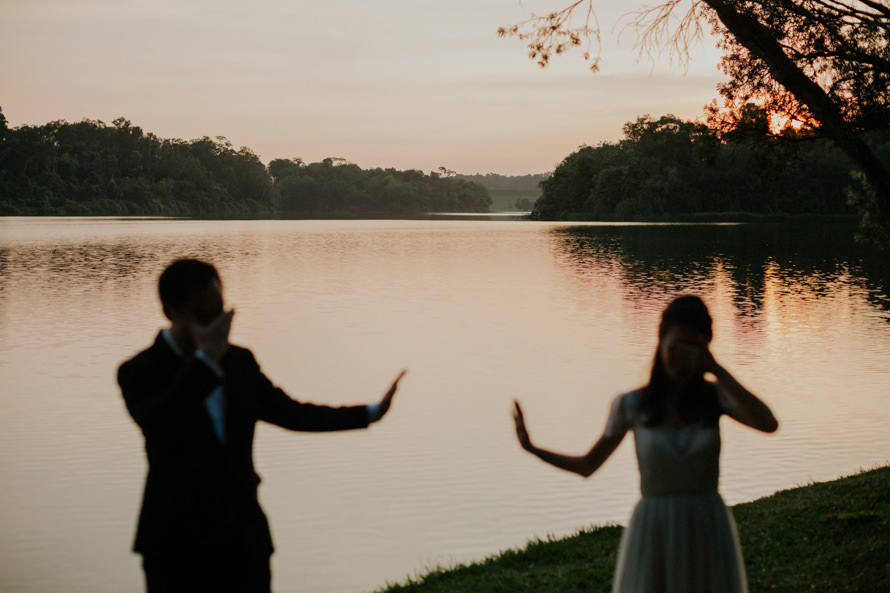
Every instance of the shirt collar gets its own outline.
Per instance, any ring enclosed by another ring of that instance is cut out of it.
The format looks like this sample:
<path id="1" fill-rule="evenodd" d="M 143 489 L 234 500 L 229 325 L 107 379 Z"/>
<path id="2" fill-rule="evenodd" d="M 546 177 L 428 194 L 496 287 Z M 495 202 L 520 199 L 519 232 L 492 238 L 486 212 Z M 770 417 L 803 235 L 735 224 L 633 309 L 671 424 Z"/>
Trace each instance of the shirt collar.
<path id="1" fill-rule="evenodd" d="M 161 334 L 166 342 L 178 357 L 183 358 L 184 356 L 183 351 L 175 341 L 172 336 L 169 328 L 162 330 Z"/>

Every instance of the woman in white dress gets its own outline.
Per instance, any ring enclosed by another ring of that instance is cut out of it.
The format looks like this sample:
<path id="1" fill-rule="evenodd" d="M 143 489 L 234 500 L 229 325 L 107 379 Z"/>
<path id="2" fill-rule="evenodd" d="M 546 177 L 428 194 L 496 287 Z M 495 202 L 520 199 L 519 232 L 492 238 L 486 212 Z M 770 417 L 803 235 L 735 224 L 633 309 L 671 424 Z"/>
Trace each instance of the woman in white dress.
<path id="1" fill-rule="evenodd" d="M 715 361 L 709 350 L 712 322 L 706 306 L 697 296 L 681 296 L 671 302 L 662 314 L 658 343 L 649 384 L 615 398 L 604 432 L 587 454 L 574 457 L 539 448 L 530 441 L 519 402 L 515 403 L 514 418 L 521 447 L 554 466 L 589 478 L 616 449 L 629 429 L 633 432 L 640 474 L 642 498 L 635 508 L 622 536 L 612 593 L 747 593 L 747 582 L 734 521 L 717 490 L 720 452 L 719 417 L 724 414 L 745 425 L 764 432 L 774 432 L 779 424 L 768 407 Z"/>

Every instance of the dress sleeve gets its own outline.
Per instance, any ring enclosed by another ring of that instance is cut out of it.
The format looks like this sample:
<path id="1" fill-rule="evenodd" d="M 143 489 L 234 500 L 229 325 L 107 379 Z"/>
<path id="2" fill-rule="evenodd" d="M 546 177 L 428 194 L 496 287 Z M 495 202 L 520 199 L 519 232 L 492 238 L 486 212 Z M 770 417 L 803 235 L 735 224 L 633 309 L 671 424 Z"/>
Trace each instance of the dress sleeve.
<path id="1" fill-rule="evenodd" d="M 609 415 L 604 432 L 605 436 L 611 438 L 622 436 L 632 427 L 632 415 L 629 406 L 630 393 L 626 393 L 616 397 L 612 403 Z"/>

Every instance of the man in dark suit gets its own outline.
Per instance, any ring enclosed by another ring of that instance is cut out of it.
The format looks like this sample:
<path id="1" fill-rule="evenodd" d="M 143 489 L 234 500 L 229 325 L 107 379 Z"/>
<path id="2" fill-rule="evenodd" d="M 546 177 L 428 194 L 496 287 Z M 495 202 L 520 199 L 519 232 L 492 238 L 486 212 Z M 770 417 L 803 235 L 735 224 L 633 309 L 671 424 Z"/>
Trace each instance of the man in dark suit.
<path id="1" fill-rule="evenodd" d="M 215 267 L 205 262 L 187 259 L 174 261 L 160 276 L 159 289 L 163 310 L 172 325 L 158 335 L 153 345 L 121 365 L 117 376 L 128 410 L 144 434 L 149 467 L 133 551 L 142 555 L 148 593 L 197 592 L 268 593 L 271 587 L 270 559 L 273 549 L 268 523 L 257 499 L 258 476 L 253 465 L 252 450 L 256 421 L 264 421 L 295 431 L 330 431 L 364 428 L 387 413 L 403 370 L 379 403 L 366 406 L 331 407 L 298 402 L 273 385 L 262 372 L 250 351 L 227 342 L 234 312 L 224 309 L 221 282 Z"/>

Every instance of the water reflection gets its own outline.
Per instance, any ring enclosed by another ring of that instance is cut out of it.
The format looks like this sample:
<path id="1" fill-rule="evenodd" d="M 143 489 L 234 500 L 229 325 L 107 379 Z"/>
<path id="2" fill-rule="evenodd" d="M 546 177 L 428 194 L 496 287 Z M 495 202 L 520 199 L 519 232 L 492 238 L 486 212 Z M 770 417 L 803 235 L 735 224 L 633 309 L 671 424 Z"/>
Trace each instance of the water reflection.
<path id="1" fill-rule="evenodd" d="M 718 282 L 727 282 L 731 288 L 731 296 L 738 315 L 744 318 L 756 317 L 764 309 L 764 296 L 777 279 L 786 281 L 790 292 L 807 292 L 811 297 L 830 296 L 840 287 L 860 291 L 876 306 L 886 311 L 890 305 L 882 279 L 888 277 L 887 257 L 874 248 L 856 243 L 852 238 L 854 227 L 847 225 L 812 224 L 804 225 L 726 225 L 578 226 L 557 228 L 552 231 L 557 260 L 581 282 L 593 281 L 604 276 L 617 275 L 626 289 L 627 297 L 640 307 L 650 309 L 654 300 L 656 307 L 680 291 L 710 291 Z"/>
<path id="2" fill-rule="evenodd" d="M 238 309 L 234 341 L 251 346 L 269 376 L 291 392 L 318 401 L 365 402 L 369 385 L 386 385 L 394 368 L 410 367 L 394 417 L 361 438 L 305 439 L 260 428 L 257 446 L 263 501 L 276 531 L 275 590 L 323 593 L 370 590 L 429 566 L 477 558 L 549 533 L 563 534 L 590 523 L 624 520 L 638 493 L 631 449 L 625 442 L 593 481 L 558 477 L 517 450 L 509 414 L 512 398 L 522 398 L 540 441 L 568 451 L 586 450 L 601 430 L 610 397 L 644 379 L 654 349 L 656 320 L 664 304 L 678 292 L 702 293 L 715 318 L 715 353 L 741 380 L 769 402 L 783 423 L 778 434 L 768 439 L 726 426 L 722 490 L 729 503 L 746 500 L 811 479 L 828 479 L 886 459 L 890 445 L 887 389 L 890 360 L 886 258 L 852 242 L 852 229 L 832 227 L 593 225 L 468 221 L 179 221 L 0 219 L 0 498 L 0 591 L 136 592 L 142 589 L 138 559 L 128 553 L 144 475 L 142 441 L 124 409 L 112 372 L 125 357 L 146 346 L 163 321 L 154 287 L 158 272 L 173 258 L 186 256 L 214 260 L 226 281 L 226 299 Z"/>
<path id="3" fill-rule="evenodd" d="M 882 319 L 890 322 L 890 305 L 885 282 L 890 276 L 886 254 L 874 248 L 856 243 L 853 239 L 854 226 L 815 224 L 786 226 L 766 225 L 655 225 L 633 226 L 577 226 L 552 229 L 554 255 L 560 266 L 567 270 L 581 294 L 589 294 L 587 288 L 602 283 L 604 277 L 617 279 L 617 287 L 634 309 L 652 315 L 676 294 L 686 292 L 712 295 L 731 307 L 723 313 L 731 317 L 740 332 L 759 331 L 770 313 L 782 308 L 786 317 L 805 310 L 807 302 L 816 299 L 831 299 L 848 314 L 873 314 L 877 311 Z"/>
<path id="4" fill-rule="evenodd" d="M 846 448 L 858 448 L 867 437 L 887 417 L 885 401 L 890 359 L 890 300 L 887 295 L 888 269 L 886 253 L 854 242 L 851 225 L 684 225 L 572 226 L 550 230 L 552 254 L 565 274 L 577 307 L 593 312 L 604 294 L 622 294 L 623 324 L 632 326 L 640 349 L 652 348 L 658 312 L 675 294 L 688 292 L 703 295 L 715 317 L 715 352 L 733 368 L 741 369 L 740 378 L 773 404 L 783 424 L 780 434 L 767 445 L 751 441 L 742 431 L 732 437 L 725 455 L 729 458 L 722 482 L 729 492 L 745 492 L 744 483 L 750 480 L 751 467 L 736 467 L 733 463 L 745 463 L 732 445 L 739 441 L 749 451 L 761 449 L 766 472 L 784 465 L 790 471 L 802 460 L 785 457 L 793 447 L 804 458 L 831 457 Z M 887 458 L 885 450 L 876 457 Z"/>

